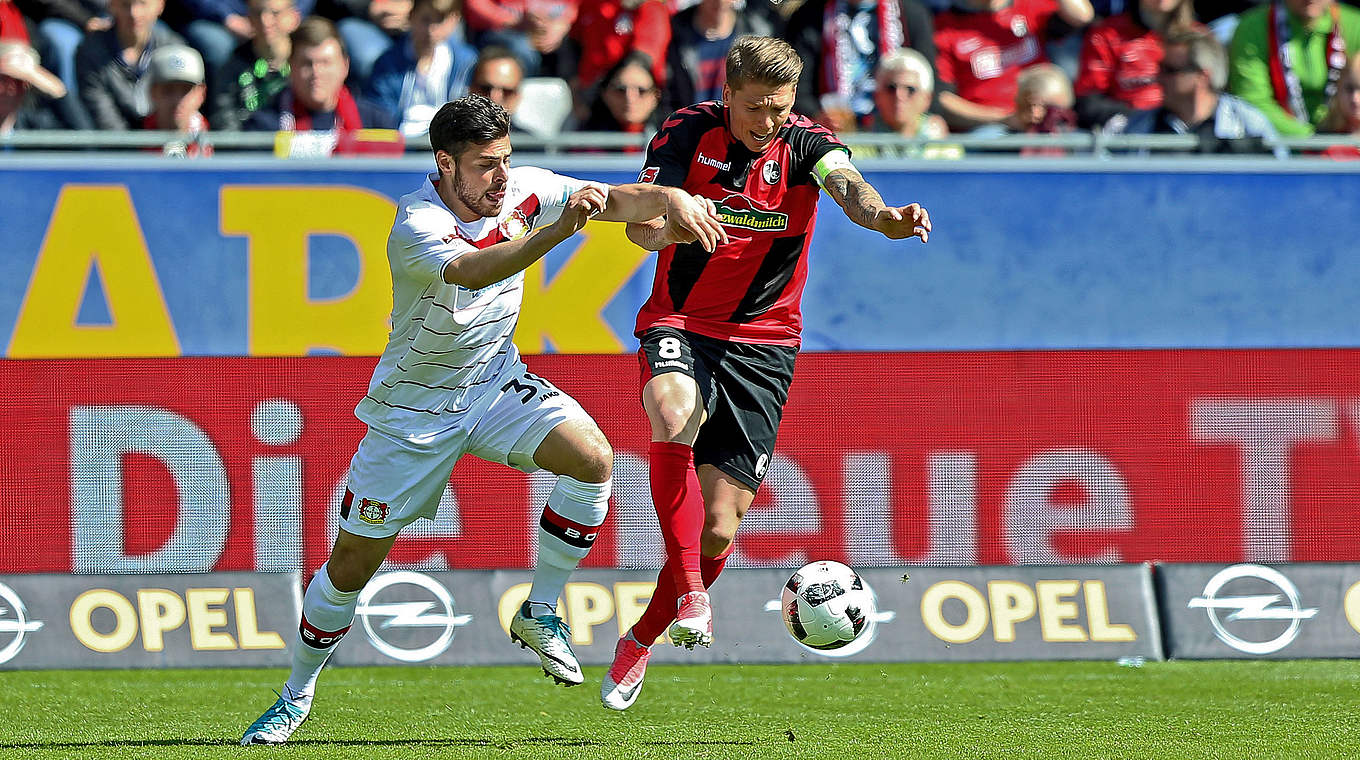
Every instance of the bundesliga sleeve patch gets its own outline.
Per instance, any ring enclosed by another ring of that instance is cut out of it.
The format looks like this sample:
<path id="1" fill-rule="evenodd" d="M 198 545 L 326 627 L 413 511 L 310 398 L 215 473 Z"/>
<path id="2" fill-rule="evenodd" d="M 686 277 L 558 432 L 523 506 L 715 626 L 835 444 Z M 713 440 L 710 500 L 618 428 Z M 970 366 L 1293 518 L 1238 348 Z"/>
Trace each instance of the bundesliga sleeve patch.
<path id="1" fill-rule="evenodd" d="M 650 166 L 644 168 L 639 175 L 638 178 L 638 183 L 654 183 L 658 176 L 660 167 Z"/>
<path id="2" fill-rule="evenodd" d="M 818 185 L 824 188 L 825 178 L 833 171 L 840 169 L 855 169 L 846 150 L 837 149 L 829 152 L 822 156 L 813 167 L 813 172 Z"/>

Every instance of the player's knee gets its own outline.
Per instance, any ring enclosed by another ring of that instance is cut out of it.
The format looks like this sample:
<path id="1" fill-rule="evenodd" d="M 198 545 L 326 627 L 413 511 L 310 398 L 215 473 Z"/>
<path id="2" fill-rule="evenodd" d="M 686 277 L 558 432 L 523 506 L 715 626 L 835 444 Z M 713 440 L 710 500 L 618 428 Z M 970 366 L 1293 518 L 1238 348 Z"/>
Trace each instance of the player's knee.
<path id="1" fill-rule="evenodd" d="M 690 399 L 672 398 L 659 398 L 649 414 L 655 439 L 672 440 L 683 436 L 686 431 L 694 422 L 698 411 Z"/>
<path id="2" fill-rule="evenodd" d="M 589 483 L 604 483 L 612 478 L 613 451 L 611 445 L 601 432 L 596 430 L 590 435 L 586 436 L 578 450 L 578 457 L 572 468 L 572 472 L 563 473 L 577 480 Z"/>
<path id="3" fill-rule="evenodd" d="M 704 556 L 713 557 L 719 556 L 728 551 L 734 540 L 737 527 L 736 522 L 719 521 L 712 523 L 706 523 L 701 536 L 700 546 L 701 552 Z"/>

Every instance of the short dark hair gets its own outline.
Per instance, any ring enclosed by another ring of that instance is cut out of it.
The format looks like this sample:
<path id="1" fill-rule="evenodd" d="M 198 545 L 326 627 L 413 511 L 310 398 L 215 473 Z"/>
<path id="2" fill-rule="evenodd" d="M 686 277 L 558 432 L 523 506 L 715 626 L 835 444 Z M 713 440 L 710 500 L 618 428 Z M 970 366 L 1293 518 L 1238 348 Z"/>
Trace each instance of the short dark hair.
<path id="1" fill-rule="evenodd" d="M 474 74 L 490 62 L 500 60 L 512 60 L 520 71 L 522 77 L 524 68 L 523 64 L 515 53 L 507 47 L 493 44 L 482 49 L 476 61 L 472 70 Z"/>
<path id="2" fill-rule="evenodd" d="M 315 16 L 309 16 L 303 20 L 295 30 L 290 34 L 291 50 L 294 55 L 302 48 L 319 46 L 330 40 L 335 40 L 339 46 L 342 55 L 348 60 L 348 51 L 334 24 L 326 18 Z"/>
<path id="3" fill-rule="evenodd" d="M 431 121 L 429 131 L 429 138 L 434 151 L 444 150 L 455 158 L 472 144 L 484 144 L 509 135 L 510 117 L 503 107 L 486 97 L 473 93 L 447 103 L 438 111 Z"/>

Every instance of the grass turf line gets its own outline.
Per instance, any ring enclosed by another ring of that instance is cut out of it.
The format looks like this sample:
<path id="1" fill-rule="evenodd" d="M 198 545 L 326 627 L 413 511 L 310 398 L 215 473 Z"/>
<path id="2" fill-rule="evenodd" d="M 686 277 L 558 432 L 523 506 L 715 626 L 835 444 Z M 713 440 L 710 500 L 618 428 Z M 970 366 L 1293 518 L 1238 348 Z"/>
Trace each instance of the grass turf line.
<path id="1" fill-rule="evenodd" d="M 602 668 L 587 669 L 587 684 L 569 690 L 553 686 L 532 668 L 335 668 L 323 673 L 314 716 L 281 748 L 235 746 L 246 726 L 270 703 L 285 674 L 280 670 L 57 671 L 0 673 L 0 758 L 214 758 L 260 756 L 275 758 L 716 758 L 1327 758 L 1360 757 L 1360 736 L 1353 727 L 1360 696 L 1360 661 L 1222 661 L 1154 663 L 1136 669 L 1105 662 L 653 666 L 637 704 L 624 714 L 606 710 L 597 701 Z"/>

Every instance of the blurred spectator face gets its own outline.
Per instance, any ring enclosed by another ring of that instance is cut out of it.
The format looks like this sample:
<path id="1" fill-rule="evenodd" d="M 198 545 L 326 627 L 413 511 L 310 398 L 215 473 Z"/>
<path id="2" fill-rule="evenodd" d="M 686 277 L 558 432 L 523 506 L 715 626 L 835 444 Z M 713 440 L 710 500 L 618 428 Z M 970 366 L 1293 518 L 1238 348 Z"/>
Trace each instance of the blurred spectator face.
<path id="1" fill-rule="evenodd" d="M 290 60 L 290 84 L 298 101 L 310 111 L 332 111 L 339 99 L 339 93 L 349 71 L 349 64 L 339 42 L 334 39 L 327 39 L 317 45 L 304 47 L 293 51 Z"/>
<path id="2" fill-rule="evenodd" d="M 164 0 L 110 0 L 109 8 L 116 27 L 124 34 L 130 34 L 139 40 L 148 39 L 155 24 L 164 9 Z"/>
<path id="3" fill-rule="evenodd" d="M 1015 119 L 1022 130 L 1047 131 L 1046 126 L 1053 123 L 1056 117 L 1070 111 L 1074 102 L 1072 91 L 1060 78 L 1044 76 L 1036 79 L 1028 86 L 1021 86 L 1016 95 L 1016 108 Z"/>
<path id="4" fill-rule="evenodd" d="M 512 57 L 491 59 L 484 62 L 475 69 L 469 88 L 470 92 L 485 96 L 500 105 L 510 114 L 514 114 L 520 102 L 520 88 L 523 78 L 523 71 L 517 59 Z"/>
<path id="5" fill-rule="evenodd" d="M 250 18 L 256 37 L 264 41 L 272 51 L 286 50 L 288 45 L 288 37 L 297 27 L 300 21 L 300 15 L 292 0 L 253 0 L 250 4 Z"/>
<path id="6" fill-rule="evenodd" d="M 411 13 L 411 35 L 413 44 L 417 50 L 429 50 L 446 42 L 453 35 L 462 17 L 456 12 L 442 14 L 429 3 L 424 3 L 417 6 Z"/>
<path id="7" fill-rule="evenodd" d="M 1189 46 L 1173 44 L 1165 48 L 1163 59 L 1159 66 L 1158 77 L 1163 89 L 1164 100 L 1169 104 L 1186 103 L 1192 100 L 1201 88 L 1210 88 L 1208 75 L 1192 62 Z"/>
<path id="8" fill-rule="evenodd" d="M 603 97 L 605 104 L 616 121 L 622 125 L 636 125 L 646 123 L 659 105 L 659 92 L 652 75 L 648 69 L 640 65 L 628 65 L 619 71 L 604 87 Z"/>
<path id="9" fill-rule="evenodd" d="M 728 104 L 729 125 L 733 136 L 749 149 L 757 153 L 763 152 L 773 140 L 779 129 L 788 119 L 792 111 L 796 87 L 792 84 L 772 86 L 758 82 L 743 82 L 734 88 L 730 80 L 724 87 L 724 102 Z"/>
<path id="10" fill-rule="evenodd" d="M 153 83 L 150 89 L 151 102 L 159 124 L 165 129 L 187 130 L 194 114 L 200 111 L 206 96 L 206 87 L 202 84 L 192 84 L 188 82 L 169 81 Z"/>
<path id="11" fill-rule="evenodd" d="M 1285 4 L 1288 10 L 1296 16 L 1309 22 L 1317 20 L 1328 11 L 1335 0 L 1285 0 Z"/>
<path id="12" fill-rule="evenodd" d="M 9 117 L 18 111 L 21 106 L 28 87 L 27 83 L 18 79 L 4 75 L 0 75 L 0 126 L 4 123 Z"/>
<path id="13" fill-rule="evenodd" d="M 923 86 L 918 72 L 907 70 L 896 71 L 881 71 L 877 77 L 877 87 L 875 93 L 875 104 L 881 120 L 895 131 L 901 130 L 905 125 L 915 122 L 929 108 L 932 92 Z"/>
<path id="14" fill-rule="evenodd" d="M 1181 4 L 1183 0 L 1139 0 L 1139 8 L 1141 12 L 1141 16 L 1145 23 L 1159 25 Z"/>

